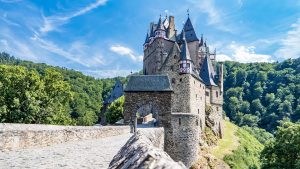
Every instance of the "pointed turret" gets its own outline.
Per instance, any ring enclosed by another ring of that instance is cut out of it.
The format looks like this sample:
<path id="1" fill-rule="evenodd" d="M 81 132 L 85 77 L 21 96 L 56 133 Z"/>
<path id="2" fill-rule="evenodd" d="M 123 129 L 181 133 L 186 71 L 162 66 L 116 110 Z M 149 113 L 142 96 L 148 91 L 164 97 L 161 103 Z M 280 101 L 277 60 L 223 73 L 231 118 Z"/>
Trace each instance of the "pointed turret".
<path id="1" fill-rule="evenodd" d="M 191 21 L 189 17 L 188 18 L 184 25 L 184 30 L 186 34 L 186 41 L 188 42 L 199 41 L 199 39 L 198 39 L 194 29 Z"/>
<path id="2" fill-rule="evenodd" d="M 148 43 L 149 41 L 149 33 L 147 32 L 146 38 L 144 44 L 144 45 Z"/>
<path id="3" fill-rule="evenodd" d="M 160 15 L 160 17 L 155 31 L 155 37 L 161 37 L 165 38 L 166 36 L 166 31 L 163 24 L 161 17 Z"/>
<path id="4" fill-rule="evenodd" d="M 199 45 L 200 47 L 204 45 L 203 36 L 203 34 L 201 34 L 201 39 Z"/>
<path id="5" fill-rule="evenodd" d="M 192 60 L 190 56 L 189 49 L 187 43 L 185 34 L 184 29 L 181 34 L 182 34 L 182 36 L 181 43 L 182 41 L 180 56 L 180 62 L 179 60 L 180 64 L 179 63 L 180 67 L 180 73 L 182 74 L 186 73 L 190 73 L 192 72 L 193 64 Z"/>
<path id="6" fill-rule="evenodd" d="M 215 76 L 215 72 L 210 59 L 209 55 L 206 55 L 206 56 L 203 62 L 200 72 L 200 77 L 204 82 L 207 86 L 217 86 L 214 80 Z"/>

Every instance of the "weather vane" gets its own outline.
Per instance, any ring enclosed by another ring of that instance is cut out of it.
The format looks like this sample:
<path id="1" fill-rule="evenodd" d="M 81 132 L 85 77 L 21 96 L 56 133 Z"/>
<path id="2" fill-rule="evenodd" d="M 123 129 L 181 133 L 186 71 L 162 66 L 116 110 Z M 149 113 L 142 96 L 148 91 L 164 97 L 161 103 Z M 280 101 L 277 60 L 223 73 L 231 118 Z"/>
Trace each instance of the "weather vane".
<path id="1" fill-rule="evenodd" d="M 188 18 L 189 16 L 189 11 L 190 13 L 189 9 L 188 7 L 187 12 Z"/>

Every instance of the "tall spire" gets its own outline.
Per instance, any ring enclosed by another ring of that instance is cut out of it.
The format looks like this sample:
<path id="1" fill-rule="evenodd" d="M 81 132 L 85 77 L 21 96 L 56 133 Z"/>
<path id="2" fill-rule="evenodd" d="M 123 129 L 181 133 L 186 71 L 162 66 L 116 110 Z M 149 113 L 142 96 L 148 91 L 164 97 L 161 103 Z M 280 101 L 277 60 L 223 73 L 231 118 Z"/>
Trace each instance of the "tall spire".
<path id="1" fill-rule="evenodd" d="M 147 33 L 146 38 L 144 44 L 147 44 L 149 41 L 149 34 L 147 30 Z"/>
<path id="2" fill-rule="evenodd" d="M 157 25 L 157 30 L 161 29 L 159 30 L 165 30 L 161 17 L 161 14 Z"/>
<path id="3" fill-rule="evenodd" d="M 189 15 L 188 18 L 184 25 L 184 30 L 186 34 L 186 41 L 188 42 L 199 41 L 199 39 L 198 39 L 194 29 L 191 21 Z"/>
<path id="4" fill-rule="evenodd" d="M 199 46 L 203 46 L 204 44 L 203 38 L 203 34 L 201 34 L 201 38 Z"/>
<path id="5" fill-rule="evenodd" d="M 182 31 L 182 42 L 181 53 L 180 60 L 191 60 L 191 59 L 187 43 L 185 33 L 186 32 Z"/>

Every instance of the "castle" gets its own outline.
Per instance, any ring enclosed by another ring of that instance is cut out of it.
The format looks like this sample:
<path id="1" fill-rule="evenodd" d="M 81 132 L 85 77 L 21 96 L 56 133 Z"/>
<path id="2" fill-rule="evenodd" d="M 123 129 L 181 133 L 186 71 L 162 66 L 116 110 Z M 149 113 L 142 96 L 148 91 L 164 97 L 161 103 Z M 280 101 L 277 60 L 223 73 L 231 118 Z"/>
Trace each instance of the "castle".
<path id="1" fill-rule="evenodd" d="M 143 45 L 144 52 L 143 65 L 143 75 L 131 75 L 125 89 L 124 118 L 125 123 L 132 124 L 141 111 L 143 116 L 152 113 L 157 122 L 157 126 L 164 127 L 165 134 L 164 149 L 175 161 L 181 161 L 189 168 L 197 159 L 199 154 L 198 149 L 205 127 L 210 127 L 217 136 L 222 137 L 222 120 L 223 88 L 223 65 L 216 62 L 216 51 L 211 52 L 203 38 L 203 34 L 199 39 L 195 31 L 189 16 L 184 25 L 182 31 L 178 32 L 175 27 L 174 16 L 167 17 L 163 19 L 160 17 L 157 23 L 150 23 L 150 32 L 147 33 L 145 41 Z"/>

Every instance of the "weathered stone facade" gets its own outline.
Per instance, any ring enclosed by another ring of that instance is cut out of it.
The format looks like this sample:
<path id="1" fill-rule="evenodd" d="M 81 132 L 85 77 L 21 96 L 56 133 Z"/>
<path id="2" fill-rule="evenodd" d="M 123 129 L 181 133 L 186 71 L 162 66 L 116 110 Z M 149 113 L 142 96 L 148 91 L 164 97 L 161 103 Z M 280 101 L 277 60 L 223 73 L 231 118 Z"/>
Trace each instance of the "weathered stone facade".
<path id="1" fill-rule="evenodd" d="M 139 108 L 146 104 L 150 104 L 155 110 L 152 116 L 157 119 L 158 126 L 164 127 L 165 135 L 165 143 L 164 150 L 176 161 L 181 161 L 189 168 L 198 157 L 198 145 L 201 138 L 202 131 L 207 127 L 211 127 L 215 134 L 222 137 L 222 120 L 223 88 L 223 66 L 215 61 L 217 52 L 211 53 L 202 35 L 200 41 L 197 37 L 190 19 L 188 18 L 180 34 L 178 34 L 175 28 L 174 17 L 170 16 L 168 20 L 167 16 L 163 21 L 160 17 L 158 24 L 150 23 L 150 31 L 147 35 L 144 45 L 144 60 L 143 71 L 144 75 L 138 76 L 131 76 L 125 90 L 125 101 L 124 114 L 125 122 L 129 123 L 136 118 L 136 113 Z M 160 85 L 161 82 L 157 79 L 164 79 L 164 85 Z M 206 112 L 206 107 L 211 109 Z M 138 81 L 142 83 L 132 83 Z"/>

